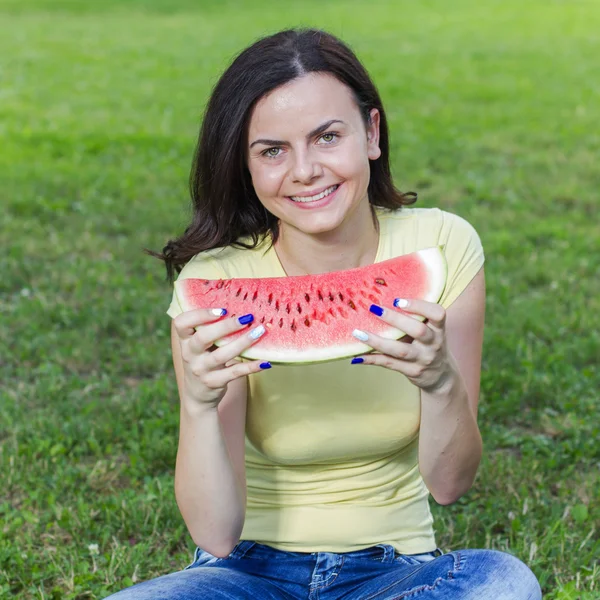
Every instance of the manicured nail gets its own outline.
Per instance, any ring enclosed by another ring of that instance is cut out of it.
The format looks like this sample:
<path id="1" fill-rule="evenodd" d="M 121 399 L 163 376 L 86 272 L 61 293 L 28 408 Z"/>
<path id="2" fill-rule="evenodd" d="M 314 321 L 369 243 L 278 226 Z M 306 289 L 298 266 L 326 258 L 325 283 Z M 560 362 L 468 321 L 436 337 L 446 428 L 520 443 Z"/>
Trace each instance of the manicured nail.
<path id="1" fill-rule="evenodd" d="M 364 362 L 364 359 L 359 357 L 356 357 L 352 359 L 351 364 L 359 364 Z"/>
<path id="2" fill-rule="evenodd" d="M 380 317 L 382 316 L 383 312 L 383 308 L 375 304 L 372 304 L 369 309 L 370 311 L 371 312 Z"/>
<path id="3" fill-rule="evenodd" d="M 255 328 L 250 331 L 249 336 L 250 338 L 255 340 L 262 336 L 265 332 L 265 329 L 263 325 L 259 325 L 259 326 Z"/>
<path id="4" fill-rule="evenodd" d="M 252 314 L 248 314 L 238 318 L 239 323 L 244 325 L 249 323 L 253 321 L 254 320 L 254 316 Z"/>
<path id="5" fill-rule="evenodd" d="M 270 362 L 264 362 L 259 365 L 261 369 L 270 369 L 272 366 Z"/>
<path id="6" fill-rule="evenodd" d="M 406 308 L 409 304 L 408 300 L 404 299 L 396 298 L 393 303 L 394 306 L 398 308 Z"/>
<path id="7" fill-rule="evenodd" d="M 212 314 L 216 316 L 222 316 L 226 314 L 227 314 L 227 310 L 223 308 L 216 308 L 211 310 Z"/>
<path id="8" fill-rule="evenodd" d="M 353 329 L 352 335 L 358 339 L 365 342 L 369 339 L 367 334 L 359 329 L 355 329 L 354 331 Z"/>

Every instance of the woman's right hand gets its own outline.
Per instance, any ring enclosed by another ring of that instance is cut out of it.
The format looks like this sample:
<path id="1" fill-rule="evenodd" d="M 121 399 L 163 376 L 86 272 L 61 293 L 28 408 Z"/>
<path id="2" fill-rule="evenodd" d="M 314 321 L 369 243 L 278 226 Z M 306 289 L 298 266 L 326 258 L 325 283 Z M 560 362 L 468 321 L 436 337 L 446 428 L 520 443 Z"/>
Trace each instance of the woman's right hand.
<path id="1" fill-rule="evenodd" d="M 264 361 L 241 362 L 235 359 L 266 332 L 262 325 L 250 329 L 252 322 L 241 324 L 238 318 L 230 318 L 222 319 L 214 309 L 196 309 L 179 314 L 173 321 L 180 342 L 184 369 L 184 393 L 186 399 L 203 407 L 216 407 L 225 395 L 228 383 L 238 378 L 264 370 L 260 366 Z M 220 347 L 215 347 L 214 342 L 232 333 L 245 329 L 249 329 L 247 334 Z M 245 315 L 247 319 L 252 315 Z"/>

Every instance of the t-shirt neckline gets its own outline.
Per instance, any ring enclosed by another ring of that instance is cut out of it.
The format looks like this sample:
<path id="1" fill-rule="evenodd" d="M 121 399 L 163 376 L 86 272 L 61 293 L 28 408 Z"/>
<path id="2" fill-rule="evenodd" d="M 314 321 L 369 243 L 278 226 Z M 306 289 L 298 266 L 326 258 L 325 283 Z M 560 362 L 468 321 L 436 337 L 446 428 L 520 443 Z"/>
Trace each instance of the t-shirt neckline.
<path id="1" fill-rule="evenodd" d="M 381 261 L 381 256 L 383 251 L 384 225 L 387 220 L 383 218 L 376 206 L 375 210 L 379 225 L 379 235 L 376 256 L 373 264 L 377 263 Z M 271 245 L 268 252 L 270 256 L 277 277 L 289 277 L 285 271 L 273 244 Z"/>

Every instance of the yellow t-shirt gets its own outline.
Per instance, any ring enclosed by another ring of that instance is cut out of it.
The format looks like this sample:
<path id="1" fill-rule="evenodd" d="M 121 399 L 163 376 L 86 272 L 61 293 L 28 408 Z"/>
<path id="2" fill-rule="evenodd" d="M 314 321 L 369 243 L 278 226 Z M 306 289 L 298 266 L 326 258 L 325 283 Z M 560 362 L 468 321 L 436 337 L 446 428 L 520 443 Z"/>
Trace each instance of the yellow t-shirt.
<path id="1" fill-rule="evenodd" d="M 246 439 L 247 513 L 241 539 L 256 541 L 282 550 L 301 552 L 349 552 L 385 542 L 405 554 L 429 552 L 436 547 L 427 489 L 418 469 L 418 440 L 420 420 L 420 390 L 399 373 L 379 367 L 354 366 L 346 359 L 311 365 L 277 365 L 270 370 L 249 376 Z M 484 264 L 484 254 L 478 235 L 468 221 L 439 209 L 405 208 L 394 212 L 378 208 L 380 236 L 375 263 L 436 245 L 444 245 L 448 266 L 448 283 L 439 304 L 449 307 Z M 185 265 L 178 278 L 282 277 L 286 275 L 274 249 L 265 244 L 251 250 L 228 247 L 201 253 Z M 175 293 L 167 314 L 173 318 L 182 312 Z"/>

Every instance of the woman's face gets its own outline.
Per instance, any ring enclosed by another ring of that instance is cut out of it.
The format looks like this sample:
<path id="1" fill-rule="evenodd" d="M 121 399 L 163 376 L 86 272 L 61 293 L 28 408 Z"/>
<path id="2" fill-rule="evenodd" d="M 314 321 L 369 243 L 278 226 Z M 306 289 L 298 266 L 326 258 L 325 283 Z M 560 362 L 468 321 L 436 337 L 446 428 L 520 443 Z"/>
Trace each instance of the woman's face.
<path id="1" fill-rule="evenodd" d="M 311 73 L 274 90 L 259 101 L 254 109 L 250 119 L 247 145 L 247 162 L 256 194 L 263 205 L 286 225 L 310 234 L 317 234 L 335 230 L 350 218 L 362 203 L 368 203 L 367 191 L 370 174 L 369 160 L 375 160 L 380 156 L 379 141 L 379 113 L 375 108 L 371 112 L 371 125 L 367 128 L 349 88 L 329 74 Z"/>

